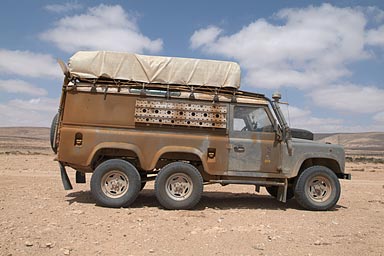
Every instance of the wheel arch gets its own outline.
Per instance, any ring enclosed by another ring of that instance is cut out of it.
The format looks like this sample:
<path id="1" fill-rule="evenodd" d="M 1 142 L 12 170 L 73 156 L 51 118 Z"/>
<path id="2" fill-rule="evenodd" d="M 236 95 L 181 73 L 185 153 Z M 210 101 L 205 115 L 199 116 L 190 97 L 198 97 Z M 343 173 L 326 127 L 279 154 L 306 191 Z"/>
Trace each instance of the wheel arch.
<path id="1" fill-rule="evenodd" d="M 340 165 L 335 159 L 329 158 L 308 158 L 303 161 L 298 171 L 297 177 L 298 176 L 306 169 L 312 166 L 323 166 L 328 168 L 334 172 L 335 174 L 342 173 L 342 170 Z"/>
<path id="2" fill-rule="evenodd" d="M 206 171 L 207 166 L 203 158 L 204 154 L 201 151 L 195 148 L 190 147 L 178 146 L 166 146 L 168 147 L 164 147 L 155 154 L 150 165 L 151 168 L 162 167 L 158 165 L 161 165 L 160 160 L 163 159 L 169 159 L 173 161 L 181 161 L 185 160 L 190 161 L 196 161 L 201 162 L 201 163 Z"/>
<path id="3" fill-rule="evenodd" d="M 177 161 L 188 160 L 201 162 L 206 171 L 207 166 L 203 158 L 203 153 L 199 150 L 195 148 L 188 147 L 174 146 L 170 146 L 164 147 L 159 150 L 152 156 L 147 154 L 145 157 L 141 150 L 137 145 L 125 143 L 112 143 L 106 142 L 98 145 L 94 148 L 87 161 L 87 165 L 92 167 L 93 169 L 104 160 L 100 159 L 101 158 L 106 157 L 107 160 L 109 156 L 116 158 L 131 157 L 137 159 L 137 163 L 134 164 L 141 169 L 146 170 L 152 170 L 159 167 L 160 159 L 164 158 L 168 158 Z"/>
<path id="4" fill-rule="evenodd" d="M 96 146 L 92 151 L 87 161 L 87 165 L 92 167 L 93 170 L 101 163 L 103 158 L 108 158 L 108 156 L 113 156 L 113 158 L 117 158 L 130 157 L 136 158 L 138 161 L 137 165 L 140 166 L 140 164 L 143 159 L 143 155 L 139 147 L 135 145 L 126 143 L 113 143 L 107 142 L 105 143 L 101 143 Z"/>

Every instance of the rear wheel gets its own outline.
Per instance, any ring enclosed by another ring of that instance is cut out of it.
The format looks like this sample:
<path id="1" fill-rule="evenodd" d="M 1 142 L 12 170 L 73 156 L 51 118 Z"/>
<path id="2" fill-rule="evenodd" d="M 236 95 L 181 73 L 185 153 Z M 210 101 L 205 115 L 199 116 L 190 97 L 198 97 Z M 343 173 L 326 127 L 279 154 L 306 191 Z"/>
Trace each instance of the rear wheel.
<path id="1" fill-rule="evenodd" d="M 182 162 L 174 162 L 163 167 L 158 174 L 155 181 L 155 191 L 157 199 L 164 208 L 169 209 L 191 209 L 199 202 L 203 191 L 203 180 L 201 175 L 195 167 L 190 164 Z"/>
<path id="2" fill-rule="evenodd" d="M 339 199 L 341 190 L 339 181 L 337 177 L 333 171 L 326 167 L 322 166 L 312 166 L 303 171 L 297 180 L 295 189 L 294 193 L 297 201 L 301 206 L 309 210 L 315 210 L 319 211 L 324 210 L 328 210 L 335 206 Z"/>
<path id="3" fill-rule="evenodd" d="M 129 205 L 133 203 L 137 197 L 141 187 L 141 181 L 140 176 L 136 168 L 128 162 L 120 159 L 112 159 L 104 162 L 97 167 L 94 172 L 91 179 L 91 192 L 98 205 L 116 208 Z"/>

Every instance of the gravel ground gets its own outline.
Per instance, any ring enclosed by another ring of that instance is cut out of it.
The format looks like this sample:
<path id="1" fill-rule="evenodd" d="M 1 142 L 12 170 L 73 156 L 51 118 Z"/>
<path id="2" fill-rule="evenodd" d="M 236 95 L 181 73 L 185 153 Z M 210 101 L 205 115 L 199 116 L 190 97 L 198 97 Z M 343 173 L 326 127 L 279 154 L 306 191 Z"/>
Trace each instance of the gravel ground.
<path id="1" fill-rule="evenodd" d="M 168 254 L 201 255 L 384 255 L 384 164 L 348 164 L 347 171 L 353 174 L 351 181 L 341 181 L 342 189 L 342 196 L 334 210 L 325 212 L 314 212 L 303 210 L 293 199 L 284 205 L 268 195 L 263 188 L 261 193 L 256 193 L 253 186 L 229 185 L 230 186 L 210 185 L 205 187 L 203 197 L 196 209 L 188 211 L 170 211 L 162 209 L 156 199 L 153 189 L 153 182 L 149 182 L 132 206 L 128 208 L 112 209 L 96 206 L 89 190 L 90 175 L 87 175 L 87 184 L 73 184 L 74 189 L 66 192 L 62 186 L 58 166 L 49 150 L 46 136 L 37 136 L 33 133 L 21 136 L 7 136 L 0 133 L 0 255 L 164 255 Z M 70 179 L 74 180 L 74 170 L 69 170 Z M 13 134 L 21 134 L 16 129 Z"/>

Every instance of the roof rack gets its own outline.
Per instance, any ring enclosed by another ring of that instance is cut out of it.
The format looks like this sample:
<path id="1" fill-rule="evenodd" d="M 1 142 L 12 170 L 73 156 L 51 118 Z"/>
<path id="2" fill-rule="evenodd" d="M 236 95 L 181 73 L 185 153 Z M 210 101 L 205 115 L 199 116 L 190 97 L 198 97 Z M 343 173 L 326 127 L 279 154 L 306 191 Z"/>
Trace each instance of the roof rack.
<path id="1" fill-rule="evenodd" d="M 235 101 L 236 97 L 265 98 L 264 94 L 262 94 L 244 91 L 232 88 L 219 88 L 200 86 L 191 86 L 183 85 L 167 84 L 145 83 L 127 81 L 98 78 L 99 79 L 72 79 L 70 84 L 64 85 L 67 90 L 71 90 L 83 87 L 92 87 L 92 90 L 96 91 L 96 88 L 99 87 L 103 88 L 107 91 L 112 88 L 116 88 L 119 92 L 122 88 L 129 89 L 154 90 L 163 90 L 167 92 L 186 92 L 190 93 L 190 98 L 193 98 L 194 93 L 202 93 L 216 96 L 228 96 L 233 97 L 233 101 Z"/>

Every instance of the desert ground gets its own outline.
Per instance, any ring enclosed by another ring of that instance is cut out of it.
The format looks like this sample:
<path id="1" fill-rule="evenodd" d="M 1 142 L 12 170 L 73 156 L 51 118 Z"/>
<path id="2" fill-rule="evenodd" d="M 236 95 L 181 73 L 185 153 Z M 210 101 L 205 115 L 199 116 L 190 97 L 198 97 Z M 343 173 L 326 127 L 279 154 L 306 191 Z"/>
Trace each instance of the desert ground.
<path id="1" fill-rule="evenodd" d="M 345 145 L 351 161 L 347 162 L 347 172 L 352 173 L 352 180 L 341 180 L 342 195 L 334 210 L 325 212 L 315 212 L 303 210 L 293 199 L 285 204 L 277 201 L 266 193 L 264 189 L 258 194 L 252 186 L 228 185 L 230 186 L 210 185 L 205 187 L 202 200 L 195 210 L 170 211 L 162 209 L 156 199 L 153 189 L 153 182 L 149 182 L 132 206 L 128 208 L 112 209 L 96 206 L 89 190 L 90 175 L 87 175 L 87 184 L 74 184 L 74 170 L 68 170 L 74 189 L 66 192 L 61 183 L 59 168 L 49 147 L 49 130 L 45 128 L 0 128 L 0 255 L 203 255 L 384 255 L 384 148 L 378 144 L 382 143 L 382 134 L 351 136 L 331 135 L 329 139 Z M 360 143 L 352 143 L 352 139 L 359 139 Z M 327 140 L 327 136 L 321 136 L 321 140 Z"/>

